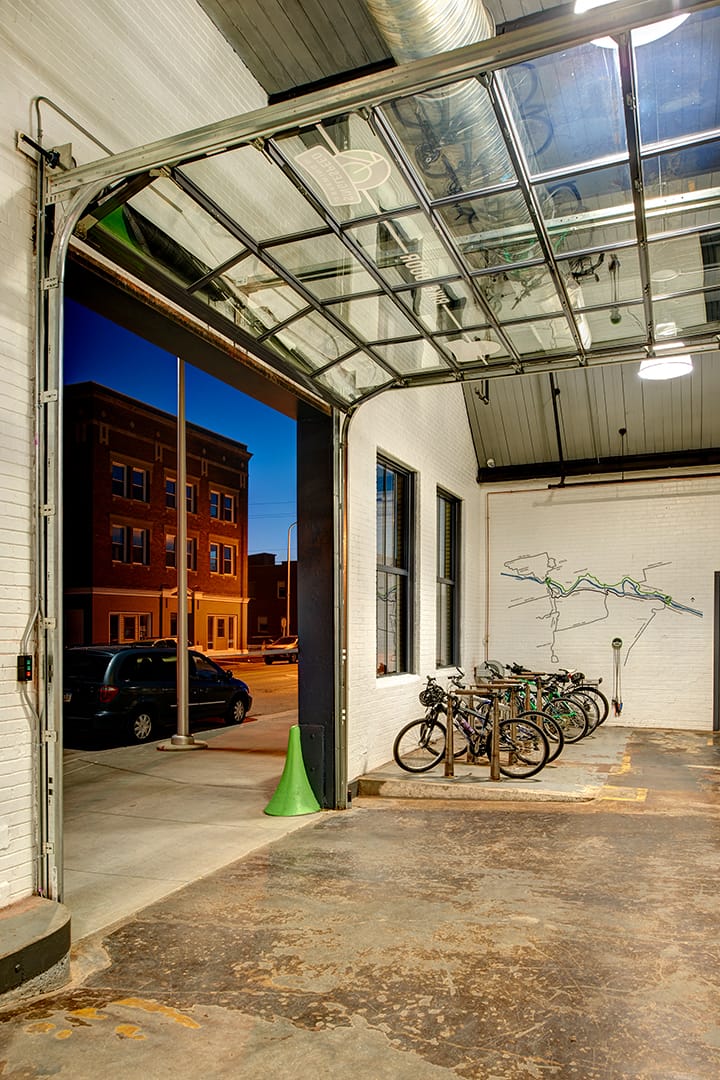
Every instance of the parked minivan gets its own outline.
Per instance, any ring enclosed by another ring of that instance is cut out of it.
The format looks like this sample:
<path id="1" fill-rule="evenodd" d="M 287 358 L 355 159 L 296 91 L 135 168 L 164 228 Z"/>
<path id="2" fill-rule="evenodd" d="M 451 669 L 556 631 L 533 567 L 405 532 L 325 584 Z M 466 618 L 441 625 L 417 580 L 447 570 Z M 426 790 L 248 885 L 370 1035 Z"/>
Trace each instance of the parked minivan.
<path id="1" fill-rule="evenodd" d="M 177 649 L 152 646 L 72 646 L 64 652 L 64 724 L 68 732 L 84 730 L 115 737 L 123 736 L 133 743 L 144 743 L 157 736 L 160 728 L 175 728 L 177 724 Z M 191 726 L 195 720 L 222 716 L 227 724 L 242 723 L 253 702 L 247 685 L 204 655 L 189 650 L 189 717 Z"/>

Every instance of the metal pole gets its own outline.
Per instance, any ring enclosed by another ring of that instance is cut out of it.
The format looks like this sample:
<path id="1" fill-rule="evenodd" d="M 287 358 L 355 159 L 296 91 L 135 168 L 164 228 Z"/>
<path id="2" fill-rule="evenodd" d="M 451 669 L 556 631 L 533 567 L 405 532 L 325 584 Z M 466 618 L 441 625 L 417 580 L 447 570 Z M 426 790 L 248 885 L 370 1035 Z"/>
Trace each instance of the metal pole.
<path id="1" fill-rule="evenodd" d="M 490 765 L 490 777 L 491 781 L 499 781 L 501 777 L 499 765 L 499 690 L 493 693 L 492 720 L 492 735 Z"/>
<path id="2" fill-rule="evenodd" d="M 446 748 L 444 775 L 446 777 L 454 777 L 454 729 L 452 696 L 449 694 L 447 705 L 447 725 Z"/>
<path id="3" fill-rule="evenodd" d="M 189 676 L 188 653 L 187 600 L 187 515 L 186 492 L 187 483 L 186 460 L 185 389 L 185 364 L 181 357 L 177 357 L 177 426 L 176 507 L 177 523 L 176 540 L 177 598 L 177 736 L 189 736 Z"/>
<path id="4" fill-rule="evenodd" d="M 286 598 L 286 625 L 285 634 L 290 636 L 291 592 L 291 531 L 298 523 L 293 521 L 288 528 L 287 533 L 287 575 Z"/>
<path id="5" fill-rule="evenodd" d="M 189 730 L 189 665 L 188 642 L 188 588 L 187 565 L 187 497 L 185 395 L 185 364 L 182 358 L 177 357 L 177 456 L 176 479 L 176 512 L 177 518 L 176 541 L 177 593 L 177 731 L 168 743 L 158 745 L 159 750 L 180 749 L 201 749 L 207 747 L 207 743 L 195 740 Z"/>

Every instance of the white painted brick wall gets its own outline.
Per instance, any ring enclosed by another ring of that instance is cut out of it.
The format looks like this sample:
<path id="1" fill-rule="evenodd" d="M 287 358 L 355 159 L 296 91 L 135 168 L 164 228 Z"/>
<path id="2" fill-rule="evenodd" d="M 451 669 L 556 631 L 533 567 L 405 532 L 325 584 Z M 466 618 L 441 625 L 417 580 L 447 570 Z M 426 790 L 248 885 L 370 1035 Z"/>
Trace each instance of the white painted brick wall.
<path id="1" fill-rule="evenodd" d="M 0 819 L 9 831 L 0 833 L 0 907 L 33 892 L 33 812 L 31 719 L 19 694 L 15 674 L 15 657 L 33 605 L 32 551 L 34 280 L 32 241 L 35 189 L 34 165 L 15 149 L 16 131 L 36 135 L 32 100 L 39 95 L 47 96 L 114 152 L 264 106 L 267 98 L 194 0 L 159 0 L 151 5 L 139 0 L 61 3 L 56 0 L 3 0 L 0 22 L 0 367 L 0 512 Z M 41 110 L 45 146 L 70 142 L 78 164 L 104 156 L 104 152 L 43 103 Z"/>
<path id="2" fill-rule="evenodd" d="M 391 759 L 393 739 L 402 724 L 423 712 L 417 697 L 427 674 L 435 673 L 436 581 L 436 494 L 439 486 L 462 501 L 462 554 L 461 559 L 462 663 L 468 673 L 481 658 L 481 635 L 484 527 L 476 477 L 477 468 L 460 387 L 448 386 L 386 393 L 360 407 L 349 428 L 349 582 L 348 775 L 350 779 Z M 376 460 L 379 452 L 416 473 L 415 537 L 416 541 L 416 583 L 414 617 L 415 664 L 413 674 L 376 678 Z"/>
<path id="3" fill-rule="evenodd" d="M 720 520 L 720 481 L 712 478 L 530 490 L 526 488 L 498 492 L 486 488 L 489 519 L 489 657 L 518 662 L 535 669 L 577 668 L 602 679 L 606 695 L 612 698 L 613 638 L 621 638 L 621 690 L 623 709 L 615 723 L 706 730 L 712 727 L 712 660 L 714 575 L 720 568 L 717 537 Z M 647 598 L 660 591 L 669 600 Z M 701 617 L 680 609 L 686 607 L 702 613 Z"/>

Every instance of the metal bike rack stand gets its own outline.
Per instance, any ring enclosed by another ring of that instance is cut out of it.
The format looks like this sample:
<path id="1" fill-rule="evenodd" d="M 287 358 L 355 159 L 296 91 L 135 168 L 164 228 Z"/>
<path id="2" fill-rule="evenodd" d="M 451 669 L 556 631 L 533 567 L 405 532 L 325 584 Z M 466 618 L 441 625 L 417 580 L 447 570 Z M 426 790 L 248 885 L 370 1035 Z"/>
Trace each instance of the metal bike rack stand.
<path id="1" fill-rule="evenodd" d="M 445 778 L 454 778 L 454 724 L 453 715 L 452 696 L 448 696 L 447 707 L 447 725 L 444 774 Z M 456 692 L 461 693 L 461 691 Z"/>
<path id="2" fill-rule="evenodd" d="M 492 727 L 490 765 L 490 781 L 498 781 L 502 779 L 499 766 L 499 696 L 501 691 L 508 689 L 514 694 L 518 688 L 518 682 L 507 679 L 501 679 L 475 684 L 470 688 L 453 690 L 456 696 L 473 697 L 481 695 L 488 696 L 492 699 Z M 447 729 L 444 776 L 450 778 L 454 777 L 454 760 L 453 713 L 451 697 L 448 697 Z"/>

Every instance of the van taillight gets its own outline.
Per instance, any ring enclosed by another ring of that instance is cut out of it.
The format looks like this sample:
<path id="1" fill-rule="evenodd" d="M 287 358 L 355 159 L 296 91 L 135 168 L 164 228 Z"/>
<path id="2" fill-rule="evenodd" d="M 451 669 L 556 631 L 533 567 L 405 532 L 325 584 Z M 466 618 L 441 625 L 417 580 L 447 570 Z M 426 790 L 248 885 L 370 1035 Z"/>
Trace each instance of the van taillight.
<path id="1" fill-rule="evenodd" d="M 102 703 L 107 703 L 114 699 L 119 692 L 119 687 L 108 685 L 102 685 L 98 692 L 98 698 Z"/>

